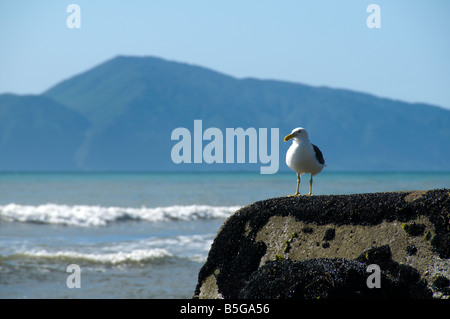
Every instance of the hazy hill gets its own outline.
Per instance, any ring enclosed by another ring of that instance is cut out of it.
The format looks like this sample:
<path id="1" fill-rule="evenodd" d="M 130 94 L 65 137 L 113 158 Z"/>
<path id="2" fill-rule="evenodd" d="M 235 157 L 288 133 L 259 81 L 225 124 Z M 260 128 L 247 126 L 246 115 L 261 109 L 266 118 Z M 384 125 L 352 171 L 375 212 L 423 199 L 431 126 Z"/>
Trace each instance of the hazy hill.
<path id="1" fill-rule="evenodd" d="M 176 127 L 186 127 L 192 131 L 194 118 L 203 120 L 203 129 L 216 126 L 224 131 L 226 127 L 280 128 L 280 169 L 287 169 L 283 161 L 288 145 L 281 139 L 295 127 L 302 126 L 308 129 L 312 142 L 320 146 L 327 161 L 328 170 L 450 170 L 450 111 L 438 107 L 422 104 L 411 104 L 355 92 L 277 81 L 250 79 L 238 79 L 201 67 L 150 57 L 118 57 L 58 84 L 43 94 L 51 107 L 64 109 L 60 120 L 53 115 L 45 119 L 52 125 L 60 124 L 65 134 L 73 137 L 63 148 L 68 155 L 71 148 L 73 156 L 68 162 L 75 163 L 79 169 L 129 170 L 199 169 L 204 167 L 198 164 L 173 165 L 169 153 L 175 142 L 170 139 L 171 133 Z M 246 166 L 242 164 L 203 165 L 208 169 L 259 169 L 260 165 Z M 34 162 L 31 157 L 28 163 L 30 169 L 34 169 Z M 0 123 L 6 122 L 2 114 L 0 105 Z M 12 166 L 4 166 L 0 160 L 0 169 L 8 169 Z M 71 125 L 61 123 L 72 117 Z M 54 167 L 64 165 L 55 159 Z M 0 127 L 0 141 L 5 138 Z M 15 134 L 10 134 L 10 141 L 15 141 Z M 20 116 L 14 119 L 22 123 Z M 71 114 L 64 106 L 72 110 Z"/>
<path id="2" fill-rule="evenodd" d="M 70 170 L 78 168 L 75 162 L 77 150 L 83 142 L 85 133 L 90 124 L 85 118 L 76 112 L 44 96 L 29 95 L 23 96 L 5 94 L 0 96 L 0 170 Z"/>

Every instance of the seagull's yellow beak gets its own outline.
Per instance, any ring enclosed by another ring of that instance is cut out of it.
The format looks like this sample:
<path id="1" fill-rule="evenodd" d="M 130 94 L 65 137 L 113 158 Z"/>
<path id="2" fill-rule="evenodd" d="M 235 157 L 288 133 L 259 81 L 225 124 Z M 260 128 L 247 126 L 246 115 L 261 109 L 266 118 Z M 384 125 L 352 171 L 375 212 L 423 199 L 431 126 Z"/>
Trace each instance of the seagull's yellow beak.
<path id="1" fill-rule="evenodd" d="M 290 134 L 286 136 L 285 135 L 284 141 L 287 141 L 293 138 L 295 136 L 291 134 Z"/>

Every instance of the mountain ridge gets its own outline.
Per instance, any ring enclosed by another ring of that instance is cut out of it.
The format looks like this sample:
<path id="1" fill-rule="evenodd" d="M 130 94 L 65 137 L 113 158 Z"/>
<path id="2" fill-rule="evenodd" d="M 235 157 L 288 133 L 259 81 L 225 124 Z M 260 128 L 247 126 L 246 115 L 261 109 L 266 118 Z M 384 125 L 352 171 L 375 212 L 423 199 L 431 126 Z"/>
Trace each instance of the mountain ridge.
<path id="1" fill-rule="evenodd" d="M 170 140 L 172 130 L 178 127 L 185 127 L 191 130 L 195 119 L 203 119 L 203 128 L 216 127 L 223 130 L 228 127 L 280 128 L 280 135 L 289 133 L 294 127 L 302 126 L 308 129 L 312 141 L 322 149 L 329 168 L 335 170 L 450 170 L 448 142 L 450 135 L 450 111 L 437 106 L 421 103 L 409 103 L 345 89 L 336 89 L 328 87 L 316 87 L 293 82 L 268 79 L 237 78 L 200 66 L 151 57 L 118 56 L 52 86 L 41 95 L 70 111 L 74 118 L 84 117 L 82 140 L 73 151 L 73 168 L 84 170 L 138 170 L 257 169 L 254 164 L 218 164 L 214 166 L 199 164 L 173 164 L 169 154 L 175 142 Z M 288 145 L 280 140 L 280 169 L 285 170 L 284 155 Z M 9 151 L 8 155 L 0 155 L 0 170 L 11 169 L 1 165 L 1 158 L 10 157 L 9 161 L 13 162 L 14 152 Z M 2 119 L 2 110 L 7 107 L 4 97 L 0 102 L 0 124 Z M 57 164 L 48 159 L 49 168 Z M 14 144 L 14 136 L 9 135 L 10 142 Z M 33 163 L 29 160 L 28 168 L 33 169 Z M 7 138 L 0 134 L 0 141 Z M 22 121 L 18 116 L 15 121 Z"/>

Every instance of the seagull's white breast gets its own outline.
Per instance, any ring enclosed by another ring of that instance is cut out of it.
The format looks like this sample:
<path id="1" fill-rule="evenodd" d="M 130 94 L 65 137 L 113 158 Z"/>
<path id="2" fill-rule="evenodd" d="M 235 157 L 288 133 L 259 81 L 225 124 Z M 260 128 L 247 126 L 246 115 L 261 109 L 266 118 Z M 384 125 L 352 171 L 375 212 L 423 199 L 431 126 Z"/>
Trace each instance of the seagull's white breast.
<path id="1" fill-rule="evenodd" d="M 324 165 L 320 164 L 315 157 L 315 153 L 313 148 L 309 140 L 305 141 L 300 141 L 298 142 L 294 140 L 292 144 L 288 150 L 286 156 L 286 164 L 293 170 L 300 174 L 307 173 L 314 175 L 318 174 L 322 170 Z"/>

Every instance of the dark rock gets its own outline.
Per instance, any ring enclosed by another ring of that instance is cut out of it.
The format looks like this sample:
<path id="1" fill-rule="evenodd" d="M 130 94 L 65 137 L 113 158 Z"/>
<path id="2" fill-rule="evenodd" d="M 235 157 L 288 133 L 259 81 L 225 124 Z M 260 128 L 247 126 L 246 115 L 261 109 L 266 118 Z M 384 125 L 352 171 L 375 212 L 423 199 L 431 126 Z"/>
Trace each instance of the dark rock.
<path id="1" fill-rule="evenodd" d="M 367 251 L 362 253 L 356 260 L 357 260 L 368 263 L 369 264 L 376 264 L 384 268 L 384 267 L 388 267 L 392 261 L 391 258 L 392 256 L 390 248 L 387 244 L 383 246 L 377 247 L 372 248 Z"/>
<path id="2" fill-rule="evenodd" d="M 331 297 L 334 295 L 344 298 L 357 295 L 363 290 L 368 290 L 367 285 L 365 288 L 365 265 L 359 262 L 340 259 L 309 259 L 311 260 L 299 261 L 286 260 L 280 261 L 268 262 L 250 277 L 247 283 L 240 291 L 236 291 L 236 297 L 241 298 L 260 298 L 264 299 L 269 298 L 291 298 L 322 299 Z M 349 277 L 354 278 L 357 285 L 352 287 L 351 291 L 346 291 L 351 285 L 347 284 Z"/>
<path id="3" fill-rule="evenodd" d="M 411 236 L 419 236 L 424 234 L 425 226 L 426 225 L 413 223 L 409 224 L 406 223 L 402 225 L 402 228 Z"/>
<path id="4" fill-rule="evenodd" d="M 417 247 L 413 245 L 410 245 L 406 247 L 406 251 L 409 256 L 415 255 L 417 253 L 418 249 Z"/>
<path id="5" fill-rule="evenodd" d="M 438 233 L 435 235 L 431 241 L 431 243 L 435 250 L 439 255 L 442 258 L 450 258 L 450 233 L 448 233 L 448 230 L 438 230 L 437 228 Z"/>
<path id="6" fill-rule="evenodd" d="M 325 236 L 324 234 L 323 240 L 328 241 L 333 240 L 335 237 L 335 229 L 333 228 L 328 228 L 325 233 Z"/>
<path id="7" fill-rule="evenodd" d="M 440 275 L 436 277 L 433 283 L 433 287 L 439 291 L 441 291 L 448 290 L 450 286 L 450 280 L 447 278 L 441 275 Z"/>
<path id="8" fill-rule="evenodd" d="M 399 192 L 344 195 L 300 196 L 267 199 L 242 208 L 228 218 L 219 231 L 212 245 L 206 262 L 200 271 L 194 296 L 200 298 L 336 298 L 380 298 L 384 297 L 421 298 L 430 298 L 432 276 L 444 269 L 448 269 L 450 254 L 449 189 L 437 189 L 428 191 Z M 366 271 L 367 265 L 378 265 L 381 271 L 381 288 L 368 289 L 366 281 L 369 275 Z M 439 261 L 439 268 L 434 264 Z"/>
<path id="9" fill-rule="evenodd" d="M 334 258 L 335 259 L 313 259 L 302 261 L 285 260 L 268 262 L 257 271 L 253 273 L 243 288 L 232 297 L 239 298 L 261 299 L 274 298 L 328 299 L 369 298 L 419 298 L 426 299 L 431 297 L 431 292 L 425 285 L 418 280 L 421 276 L 415 276 L 414 270 L 407 266 L 403 272 L 397 271 L 400 266 L 396 265 L 392 274 L 389 270 L 381 272 L 381 288 L 369 288 L 366 283 L 367 279 L 367 264 L 358 261 Z"/>

